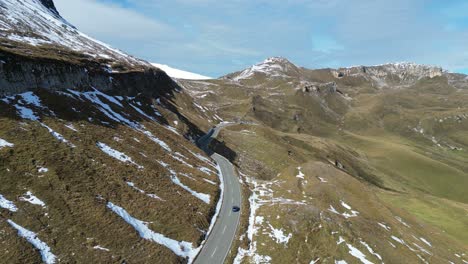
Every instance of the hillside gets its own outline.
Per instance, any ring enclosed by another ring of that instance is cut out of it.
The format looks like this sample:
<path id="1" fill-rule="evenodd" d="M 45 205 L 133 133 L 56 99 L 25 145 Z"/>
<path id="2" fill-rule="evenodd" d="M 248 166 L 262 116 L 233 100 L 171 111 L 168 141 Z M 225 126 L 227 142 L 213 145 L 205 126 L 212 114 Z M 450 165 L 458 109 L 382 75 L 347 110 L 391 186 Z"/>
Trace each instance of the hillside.
<path id="1" fill-rule="evenodd" d="M 0 218 L 1 263 L 150 263 L 156 259 L 162 263 L 181 263 L 193 260 L 212 223 L 212 217 L 219 201 L 220 183 L 217 166 L 192 142 L 209 128 L 205 109 L 193 103 L 192 99 L 166 73 L 146 62 L 135 58 L 88 37 L 63 19 L 56 10 L 52 1 L 38 0 L 17 1 L 1 0 L 0 5 L 0 123 Z"/>
<path id="2" fill-rule="evenodd" d="M 221 133 L 222 140 L 238 154 L 235 161 L 252 192 L 249 199 L 251 209 L 246 225 L 249 231 L 240 234 L 240 248 L 235 259 L 235 263 L 337 263 L 342 260 L 351 263 L 465 263 L 468 242 L 466 228 L 468 169 L 468 142 L 465 133 L 468 123 L 468 83 L 466 76 L 449 73 L 437 67 L 404 63 L 334 69 L 308 69 L 295 65 L 284 58 L 270 58 L 251 67 L 216 80 L 180 82 L 199 103 L 217 110 L 215 114 L 222 118 L 240 122 Z"/>

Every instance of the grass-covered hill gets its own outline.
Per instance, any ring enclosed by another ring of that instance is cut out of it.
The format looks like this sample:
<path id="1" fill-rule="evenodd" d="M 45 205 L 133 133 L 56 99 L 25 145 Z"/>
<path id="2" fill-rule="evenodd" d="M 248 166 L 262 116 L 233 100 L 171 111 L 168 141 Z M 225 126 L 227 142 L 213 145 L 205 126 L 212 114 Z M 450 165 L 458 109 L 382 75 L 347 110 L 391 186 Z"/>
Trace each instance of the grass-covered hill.
<path id="1" fill-rule="evenodd" d="M 271 58 L 245 70 L 230 74 L 217 80 L 180 82 L 199 103 L 216 109 L 216 114 L 224 119 L 237 120 L 240 124 L 226 129 L 221 135 L 223 141 L 238 154 L 236 161 L 252 191 L 250 198 L 251 213 L 245 220 L 249 229 L 246 235 L 241 235 L 241 248 L 235 260 L 244 263 L 254 263 L 258 260 L 273 263 L 334 263 L 344 259 L 347 263 L 462 263 L 467 261 L 468 239 L 467 225 L 468 145 L 468 80 L 466 76 L 448 73 L 439 68 L 413 64 L 386 64 L 380 66 L 311 70 L 296 66 L 283 58 Z"/>

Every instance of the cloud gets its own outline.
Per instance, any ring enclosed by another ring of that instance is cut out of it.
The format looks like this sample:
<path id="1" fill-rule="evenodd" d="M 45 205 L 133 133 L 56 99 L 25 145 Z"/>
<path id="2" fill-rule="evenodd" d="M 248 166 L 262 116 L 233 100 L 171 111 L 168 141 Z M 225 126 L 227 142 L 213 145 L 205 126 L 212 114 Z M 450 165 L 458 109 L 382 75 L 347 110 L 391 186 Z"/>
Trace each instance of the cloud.
<path id="1" fill-rule="evenodd" d="M 139 40 L 147 40 L 149 36 L 174 34 L 175 30 L 168 25 L 129 9 L 113 4 L 108 3 L 104 4 L 95 0 L 82 0 L 78 1 L 60 0 L 55 0 L 57 8 L 63 17 L 76 26 L 82 31 L 93 36 L 98 36 L 102 38 L 122 39 L 138 41 Z"/>
<path id="2" fill-rule="evenodd" d="M 217 76 L 241 69 L 270 56 L 284 56 L 301 65 L 310 68 L 343 66 L 361 64 L 366 65 L 397 61 L 412 61 L 419 63 L 440 65 L 450 70 L 468 68 L 468 23 L 462 11 L 466 9 L 466 2 L 461 0 L 450 1 L 450 4 L 435 0 L 315 0 L 234 0 L 228 1 L 206 0 L 86 0 L 77 1 L 56 0 L 59 11 L 82 31 L 142 58 L 210 76 Z"/>

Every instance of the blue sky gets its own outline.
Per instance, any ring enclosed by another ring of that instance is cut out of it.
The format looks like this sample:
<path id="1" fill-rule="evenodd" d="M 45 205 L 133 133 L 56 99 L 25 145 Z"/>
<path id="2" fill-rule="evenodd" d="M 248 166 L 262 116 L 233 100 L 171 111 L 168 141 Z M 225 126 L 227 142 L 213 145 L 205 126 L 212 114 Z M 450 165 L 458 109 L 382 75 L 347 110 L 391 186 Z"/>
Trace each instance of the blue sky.
<path id="1" fill-rule="evenodd" d="M 59 12 L 82 31 L 96 38 L 143 59 L 210 76 L 216 77 L 239 70 L 272 56 L 283 56 L 300 66 L 315 68 L 379 64 L 388 62 L 407 61 L 441 66 L 451 71 L 468 73 L 468 1 L 458 0 L 301 0 L 99 0 L 55 0 Z"/>

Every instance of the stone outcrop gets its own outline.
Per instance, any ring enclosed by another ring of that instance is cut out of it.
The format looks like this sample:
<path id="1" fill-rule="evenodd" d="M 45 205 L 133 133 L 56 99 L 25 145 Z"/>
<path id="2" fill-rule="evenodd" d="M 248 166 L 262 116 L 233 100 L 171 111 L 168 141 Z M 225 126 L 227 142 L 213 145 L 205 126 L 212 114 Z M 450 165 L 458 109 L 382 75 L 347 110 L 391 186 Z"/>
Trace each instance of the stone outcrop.
<path id="1" fill-rule="evenodd" d="M 406 85 L 411 84 L 423 78 L 433 78 L 438 76 L 442 76 L 445 72 L 442 68 L 434 66 L 423 65 L 411 63 L 390 63 L 376 66 L 356 66 L 352 67 L 335 69 L 331 70 L 332 75 L 336 78 L 355 77 L 360 77 L 371 81 L 379 87 L 388 86 L 389 84 L 394 85 Z"/>
<path id="2" fill-rule="evenodd" d="M 107 69 L 102 67 L 99 63 L 88 62 L 88 64 L 77 64 L 51 59 L 25 57 L 18 55 L 4 52 L 0 52 L 0 96 L 10 95 L 24 92 L 30 90 L 41 88 L 53 91 L 58 91 L 67 89 L 84 90 L 95 88 L 102 91 L 110 91 L 114 94 L 129 95 L 134 95 L 139 93 L 143 93 L 151 96 L 164 95 L 178 89 L 178 85 L 164 72 L 156 68 L 148 68 L 138 71 L 112 72 Z"/>

